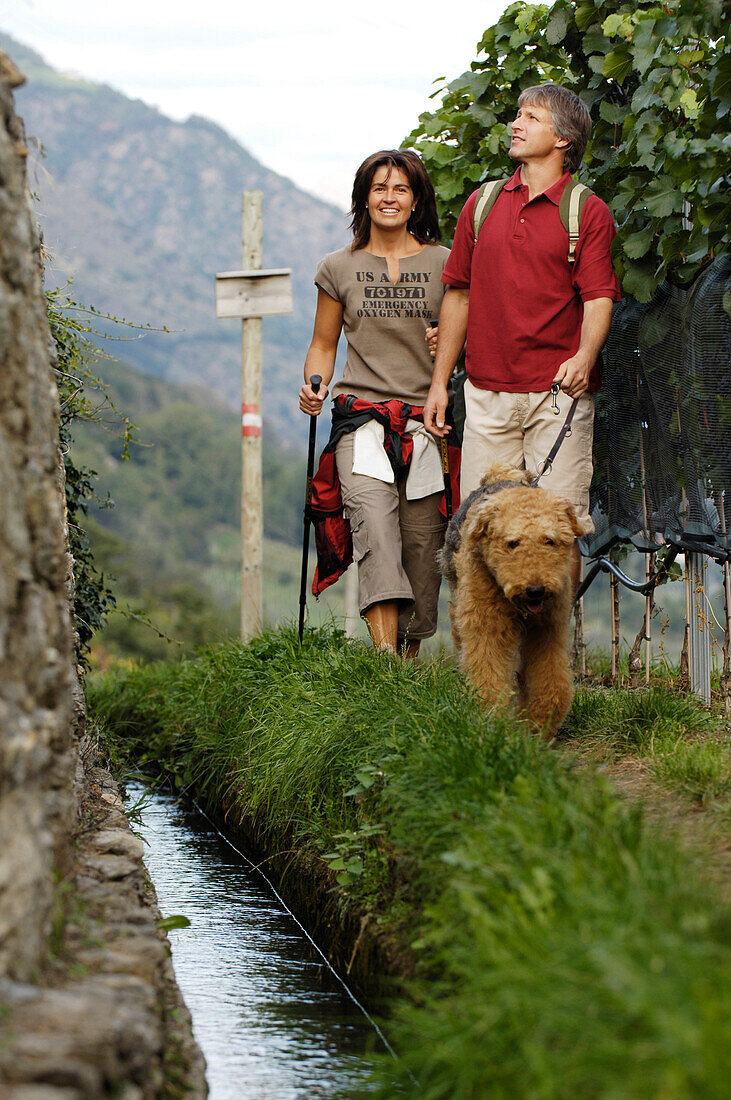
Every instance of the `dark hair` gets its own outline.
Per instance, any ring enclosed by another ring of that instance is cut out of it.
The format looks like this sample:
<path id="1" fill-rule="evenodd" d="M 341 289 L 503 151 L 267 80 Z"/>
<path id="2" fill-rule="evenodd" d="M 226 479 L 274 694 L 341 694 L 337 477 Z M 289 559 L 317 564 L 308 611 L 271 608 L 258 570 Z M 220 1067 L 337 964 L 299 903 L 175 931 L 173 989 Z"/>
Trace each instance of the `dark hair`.
<path id="1" fill-rule="evenodd" d="M 548 111 L 553 129 L 558 138 L 570 141 L 564 152 L 564 171 L 575 172 L 580 166 L 591 131 L 591 119 L 588 109 L 578 96 L 565 87 L 551 83 L 526 88 L 521 94 L 518 101 L 519 106 L 530 104 L 543 107 Z"/>
<path id="2" fill-rule="evenodd" d="M 376 170 L 382 166 L 400 169 L 408 178 L 415 200 L 415 209 L 408 220 L 407 229 L 421 244 L 438 241 L 440 237 L 436 200 L 434 189 L 423 163 L 416 153 L 408 150 L 381 150 L 366 158 L 357 170 L 353 184 L 350 228 L 353 232 L 352 252 L 366 246 L 370 233 L 370 217 L 367 207 L 369 193 Z"/>

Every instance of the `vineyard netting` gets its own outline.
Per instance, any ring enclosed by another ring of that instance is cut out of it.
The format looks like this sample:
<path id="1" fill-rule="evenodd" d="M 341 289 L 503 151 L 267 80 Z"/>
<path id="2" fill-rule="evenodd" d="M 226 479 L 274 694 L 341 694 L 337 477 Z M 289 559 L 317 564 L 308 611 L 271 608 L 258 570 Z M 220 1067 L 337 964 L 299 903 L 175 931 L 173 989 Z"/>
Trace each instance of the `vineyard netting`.
<path id="1" fill-rule="evenodd" d="M 616 307 L 611 332 L 604 350 L 604 379 L 596 405 L 591 512 L 596 531 L 582 541 L 582 551 L 588 558 L 603 555 L 619 543 L 631 544 L 643 552 L 657 551 L 663 544 L 710 555 L 720 562 L 731 558 L 731 256 L 725 254 L 710 263 L 688 287 L 663 283 L 648 305 L 626 299 Z"/>

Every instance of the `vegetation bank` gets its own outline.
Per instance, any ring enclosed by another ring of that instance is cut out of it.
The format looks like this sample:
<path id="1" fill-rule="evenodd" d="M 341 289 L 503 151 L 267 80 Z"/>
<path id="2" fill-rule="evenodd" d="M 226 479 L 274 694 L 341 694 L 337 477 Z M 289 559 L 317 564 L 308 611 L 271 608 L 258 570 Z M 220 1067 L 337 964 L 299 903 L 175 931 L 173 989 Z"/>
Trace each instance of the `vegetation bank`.
<path id="1" fill-rule="evenodd" d="M 448 660 L 413 664 L 377 655 L 332 629 L 308 630 L 301 650 L 292 629 L 208 650 L 194 660 L 105 673 L 90 684 L 90 700 L 114 760 L 165 771 L 183 791 L 193 792 L 233 830 L 242 829 L 264 854 L 289 899 L 309 914 L 309 923 L 352 979 L 372 994 L 390 991 L 388 1033 L 400 1057 L 375 1056 L 376 1096 L 427 1100 L 487 1097 L 720 1097 L 726 1093 L 731 1032 L 731 921 L 699 857 L 620 798 L 602 775 L 534 737 L 508 714 L 483 711 Z M 624 727 L 656 727 L 677 740 L 701 733 L 711 720 L 701 708 L 657 691 L 636 693 L 636 714 L 625 704 Z M 580 692 L 570 733 L 575 742 L 583 713 L 597 726 L 598 709 Z"/>

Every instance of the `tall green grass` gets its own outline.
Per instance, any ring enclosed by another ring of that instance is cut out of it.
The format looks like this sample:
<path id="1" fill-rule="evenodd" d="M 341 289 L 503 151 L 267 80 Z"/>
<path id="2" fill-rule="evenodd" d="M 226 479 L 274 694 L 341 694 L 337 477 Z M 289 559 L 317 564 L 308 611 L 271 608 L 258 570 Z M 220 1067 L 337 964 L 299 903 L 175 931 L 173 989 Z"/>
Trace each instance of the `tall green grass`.
<path id="1" fill-rule="evenodd" d="M 163 767 L 227 813 L 229 822 L 246 821 L 269 853 L 285 851 L 290 883 L 305 876 L 332 909 L 332 938 L 364 928 L 381 946 L 377 957 L 408 978 L 407 992 L 395 998 L 388 1029 L 401 1057 L 378 1065 L 375 1096 L 431 1100 L 477 1100 L 484 1097 L 725 1097 L 731 1045 L 731 922 L 687 854 L 644 822 L 641 813 L 622 804 L 598 774 L 574 771 L 565 755 L 543 744 L 506 714 L 484 712 L 448 661 L 415 665 L 381 656 L 329 629 L 309 630 L 301 651 L 291 630 L 205 652 L 198 660 L 102 676 L 90 688 L 90 703 L 115 753 Z"/>

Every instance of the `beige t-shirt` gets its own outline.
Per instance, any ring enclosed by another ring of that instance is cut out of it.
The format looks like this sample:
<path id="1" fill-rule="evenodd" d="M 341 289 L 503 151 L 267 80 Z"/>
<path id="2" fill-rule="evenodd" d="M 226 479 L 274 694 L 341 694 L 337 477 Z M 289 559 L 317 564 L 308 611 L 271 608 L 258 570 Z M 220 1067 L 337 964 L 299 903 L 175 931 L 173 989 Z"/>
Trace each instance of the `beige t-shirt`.
<path id="1" fill-rule="evenodd" d="M 440 278 L 450 250 L 438 244 L 429 244 L 420 253 L 400 259 L 400 277 L 397 283 L 391 282 L 386 259 L 360 249 L 352 253 L 350 246 L 329 255 L 318 265 L 315 284 L 343 306 L 343 327 L 348 347 L 343 376 L 332 389 L 333 397 L 346 392 L 370 401 L 383 401 L 396 398 L 414 405 L 423 405 L 431 382 L 433 365 L 425 339 L 429 318 L 438 317 L 445 287 Z"/>

